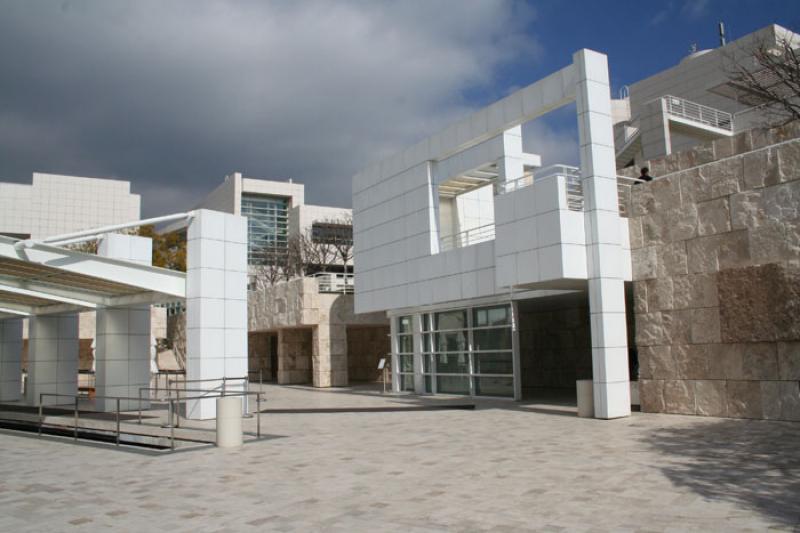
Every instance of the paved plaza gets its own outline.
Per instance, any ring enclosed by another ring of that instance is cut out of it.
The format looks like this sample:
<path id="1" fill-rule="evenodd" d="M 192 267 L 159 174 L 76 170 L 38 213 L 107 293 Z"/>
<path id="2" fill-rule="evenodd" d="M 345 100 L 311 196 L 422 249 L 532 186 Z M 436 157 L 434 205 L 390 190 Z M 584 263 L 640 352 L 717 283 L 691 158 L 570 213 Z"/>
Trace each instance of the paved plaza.
<path id="1" fill-rule="evenodd" d="M 475 410 L 419 410 L 412 407 L 454 400 L 387 396 L 370 389 L 315 390 L 303 387 L 264 386 L 270 411 L 262 417 L 263 431 L 273 437 L 230 450 L 205 447 L 157 455 L 49 437 L 0 432 L 0 531 L 74 531 L 104 528 L 127 531 L 680 531 L 800 531 L 800 423 L 733 420 L 633 413 L 631 418 L 609 421 L 576 418 L 574 408 L 531 403 L 477 401 Z"/>

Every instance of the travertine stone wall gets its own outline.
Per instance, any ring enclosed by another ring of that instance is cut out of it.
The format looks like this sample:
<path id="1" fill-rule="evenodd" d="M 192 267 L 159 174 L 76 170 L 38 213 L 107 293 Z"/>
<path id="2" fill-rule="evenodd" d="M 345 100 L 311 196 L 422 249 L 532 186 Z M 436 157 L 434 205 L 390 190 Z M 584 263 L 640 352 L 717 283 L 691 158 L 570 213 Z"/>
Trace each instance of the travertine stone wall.
<path id="1" fill-rule="evenodd" d="M 777 128 L 749 131 L 649 162 L 654 182 L 632 186 L 629 209 L 634 281 L 634 306 L 640 366 L 640 397 L 643 411 L 751 418 L 800 420 L 800 187 L 800 122 Z"/>
<path id="2" fill-rule="evenodd" d="M 250 374 L 250 378 L 254 380 L 262 379 L 266 381 L 272 380 L 272 356 L 271 351 L 272 347 L 270 338 L 278 333 L 253 332 L 249 332 L 248 337 L 248 370 Z"/>
<path id="3" fill-rule="evenodd" d="M 278 336 L 278 384 L 306 384 L 312 382 L 312 332 L 310 328 L 279 329 Z"/>
<path id="4" fill-rule="evenodd" d="M 349 384 L 348 371 L 348 350 L 347 327 L 355 325 L 388 327 L 388 321 L 384 313 L 368 313 L 356 315 L 353 310 L 353 295 L 319 292 L 316 278 L 299 278 L 286 282 L 279 283 L 264 290 L 249 293 L 249 331 L 283 332 L 290 328 L 306 328 L 311 334 L 306 356 L 311 365 L 309 378 L 303 377 L 299 371 L 306 369 L 298 367 L 291 370 L 282 370 L 281 359 L 281 346 L 279 341 L 278 383 L 299 383 L 310 382 L 317 387 L 345 386 Z M 293 358 L 291 365 L 304 365 Z"/>

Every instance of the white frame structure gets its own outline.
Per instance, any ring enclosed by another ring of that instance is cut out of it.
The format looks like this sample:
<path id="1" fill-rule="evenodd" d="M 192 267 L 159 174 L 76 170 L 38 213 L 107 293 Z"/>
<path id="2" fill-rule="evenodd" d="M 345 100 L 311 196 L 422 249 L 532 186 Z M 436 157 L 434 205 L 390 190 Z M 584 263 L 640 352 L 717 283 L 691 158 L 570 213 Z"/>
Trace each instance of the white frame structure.
<path id="1" fill-rule="evenodd" d="M 390 316 L 412 315 L 416 324 L 428 309 L 475 307 L 483 301 L 511 303 L 513 318 L 519 312 L 514 302 L 526 295 L 544 295 L 554 290 L 586 290 L 589 299 L 596 418 L 609 419 L 630 415 L 627 337 L 625 317 L 624 281 L 631 279 L 627 221 L 619 213 L 608 69 L 606 55 L 583 49 L 574 54 L 572 64 L 476 112 L 439 133 L 357 174 L 353 179 L 354 240 L 356 284 L 356 312 L 387 311 Z M 496 172 L 496 187 L 505 193 L 494 196 L 495 237 L 448 250 L 440 249 L 439 184 L 449 186 L 486 173 L 485 168 Z M 577 177 L 566 171 L 531 181 L 533 186 L 508 188 L 504 185 L 524 178 L 541 162 L 537 155 L 522 152 L 521 124 L 574 102 L 579 134 L 581 210 L 576 210 L 573 187 Z M 518 330 L 515 317 L 512 329 L 516 398 L 520 398 Z M 414 340 L 421 358 L 421 339 Z"/>

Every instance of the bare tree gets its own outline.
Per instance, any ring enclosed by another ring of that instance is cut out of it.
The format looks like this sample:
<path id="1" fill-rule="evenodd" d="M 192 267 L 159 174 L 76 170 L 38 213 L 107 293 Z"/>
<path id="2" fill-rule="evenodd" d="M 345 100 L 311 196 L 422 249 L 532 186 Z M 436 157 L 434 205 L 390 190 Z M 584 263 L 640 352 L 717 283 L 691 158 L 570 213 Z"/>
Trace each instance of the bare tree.
<path id="1" fill-rule="evenodd" d="M 726 69 L 730 78 L 730 85 L 737 91 L 739 100 L 762 108 L 768 116 L 768 122 L 784 124 L 793 120 L 800 120 L 800 53 L 795 42 L 786 37 L 780 37 L 775 41 L 761 40 L 748 54 L 739 49 L 734 55 L 726 55 L 727 63 Z"/>

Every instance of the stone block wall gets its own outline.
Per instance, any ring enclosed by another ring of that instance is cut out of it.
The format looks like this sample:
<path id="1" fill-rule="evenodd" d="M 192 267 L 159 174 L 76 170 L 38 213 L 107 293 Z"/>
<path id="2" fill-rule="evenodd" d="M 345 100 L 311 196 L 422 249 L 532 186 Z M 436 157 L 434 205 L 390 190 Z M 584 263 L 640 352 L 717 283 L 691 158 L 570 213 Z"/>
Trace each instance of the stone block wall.
<path id="1" fill-rule="evenodd" d="M 349 382 L 349 352 L 348 330 L 349 326 L 382 327 L 388 334 L 388 320 L 383 313 L 354 314 L 352 295 L 335 293 L 320 293 L 316 278 L 300 278 L 283 282 L 249 293 L 249 328 L 251 332 L 286 333 L 286 343 L 279 342 L 278 383 L 311 383 L 316 387 L 330 387 L 347 386 Z M 291 346 L 298 347 L 296 330 L 308 332 L 308 349 L 302 359 L 299 353 L 290 356 L 281 354 Z M 389 349 L 382 349 L 385 354 Z"/>
<path id="2" fill-rule="evenodd" d="M 640 392 L 642 411 L 730 417 L 800 420 L 800 122 L 777 128 L 747 131 L 648 163 L 655 181 L 633 186 L 628 207 L 633 266 L 634 309 L 640 368 Z"/>
<path id="3" fill-rule="evenodd" d="M 278 384 L 308 384 L 312 382 L 312 330 L 308 328 L 280 329 L 278 335 Z"/>

